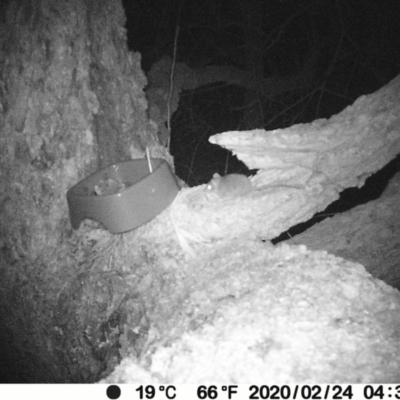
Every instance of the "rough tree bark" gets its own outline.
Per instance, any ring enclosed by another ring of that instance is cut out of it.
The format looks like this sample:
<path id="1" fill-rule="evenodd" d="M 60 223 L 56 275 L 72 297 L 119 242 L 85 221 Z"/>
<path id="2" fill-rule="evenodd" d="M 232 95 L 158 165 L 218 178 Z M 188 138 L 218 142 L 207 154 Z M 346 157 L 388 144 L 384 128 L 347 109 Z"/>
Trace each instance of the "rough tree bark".
<path id="1" fill-rule="evenodd" d="M 303 244 L 314 251 L 323 249 L 333 254 L 355 262 L 359 262 L 375 277 L 400 290 L 400 219 L 398 215 L 398 210 L 400 202 L 400 172 L 391 179 L 387 188 L 380 198 L 341 214 L 334 215 L 286 242 L 292 244 Z"/>
<path id="2" fill-rule="evenodd" d="M 120 1 L 108 0 L 36 1 L 13 0 L 2 3 L 0 31 L 0 217 L 1 278 L 0 301 L 2 305 L 0 313 L 2 343 L 11 343 L 0 356 L 0 372 L 6 381 L 90 381 L 97 378 L 107 356 L 93 354 L 90 341 L 84 337 L 89 309 L 79 312 L 80 305 L 72 299 L 81 299 L 82 287 L 78 281 L 71 285 L 72 278 L 85 271 L 76 256 L 79 251 L 70 243 L 74 241 L 68 218 L 65 191 L 80 179 L 100 166 L 129 158 L 143 157 L 144 148 L 148 147 L 152 155 L 168 158 L 163 148 L 158 144 L 154 129 L 148 125 L 146 114 L 147 105 L 143 89 L 146 79 L 140 67 L 140 55 L 127 52 L 124 12 Z M 64 294 L 73 286 L 70 297 Z"/>

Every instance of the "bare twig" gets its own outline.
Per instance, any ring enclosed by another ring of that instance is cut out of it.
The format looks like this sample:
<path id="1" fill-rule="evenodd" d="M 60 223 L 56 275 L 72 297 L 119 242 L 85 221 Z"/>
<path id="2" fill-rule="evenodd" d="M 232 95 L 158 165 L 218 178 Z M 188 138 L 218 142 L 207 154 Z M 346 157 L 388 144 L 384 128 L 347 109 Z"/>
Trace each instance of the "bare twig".
<path id="1" fill-rule="evenodd" d="M 177 25 L 175 34 L 174 45 L 173 61 L 172 62 L 170 78 L 170 87 L 167 105 L 167 128 L 169 132 L 168 142 L 167 145 L 169 151 L 170 146 L 171 124 L 171 102 L 173 91 L 173 83 L 174 73 L 176 61 L 177 46 L 177 42 L 179 31 L 179 25 Z"/>

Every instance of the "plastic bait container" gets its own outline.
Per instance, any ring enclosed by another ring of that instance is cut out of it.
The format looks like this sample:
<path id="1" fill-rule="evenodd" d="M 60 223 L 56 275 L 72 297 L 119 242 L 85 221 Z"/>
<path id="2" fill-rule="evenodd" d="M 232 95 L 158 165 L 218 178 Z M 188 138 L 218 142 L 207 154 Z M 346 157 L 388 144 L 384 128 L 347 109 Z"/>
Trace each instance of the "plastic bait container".
<path id="1" fill-rule="evenodd" d="M 164 159 L 151 158 L 152 171 L 150 174 L 149 165 L 147 159 L 137 159 L 114 164 L 99 170 L 80 181 L 67 191 L 67 199 L 71 224 L 74 229 L 78 229 L 82 221 L 86 218 L 93 219 L 103 224 L 106 229 L 113 233 L 121 233 L 137 228 L 155 217 L 171 204 L 180 190 L 174 175 Z"/>

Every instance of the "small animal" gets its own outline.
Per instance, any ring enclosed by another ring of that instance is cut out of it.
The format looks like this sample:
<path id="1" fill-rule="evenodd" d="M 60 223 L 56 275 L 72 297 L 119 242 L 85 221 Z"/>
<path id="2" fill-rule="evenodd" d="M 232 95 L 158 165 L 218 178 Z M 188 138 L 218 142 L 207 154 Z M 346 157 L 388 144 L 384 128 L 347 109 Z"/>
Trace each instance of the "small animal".
<path id="1" fill-rule="evenodd" d="M 221 177 L 218 173 L 214 173 L 212 180 L 208 183 L 206 189 L 213 192 L 222 198 L 229 198 L 241 196 L 246 194 L 250 192 L 253 188 L 251 182 L 247 176 L 240 174 L 229 174 Z"/>

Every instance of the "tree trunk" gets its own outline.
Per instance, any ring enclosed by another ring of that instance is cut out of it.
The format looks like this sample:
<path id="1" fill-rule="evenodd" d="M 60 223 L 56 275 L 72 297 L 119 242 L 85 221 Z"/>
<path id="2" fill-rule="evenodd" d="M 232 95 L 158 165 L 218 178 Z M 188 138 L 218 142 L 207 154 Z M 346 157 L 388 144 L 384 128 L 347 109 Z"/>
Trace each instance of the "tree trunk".
<path id="1" fill-rule="evenodd" d="M 80 281 L 72 279 L 86 273 L 78 256 L 79 251 L 73 243 L 77 238 L 70 228 L 66 198 L 67 189 L 100 166 L 127 159 L 142 157 L 147 146 L 153 156 L 169 157 L 158 143 L 154 131 L 147 123 L 146 110 L 147 105 L 143 89 L 147 81 L 140 67 L 140 54 L 128 53 L 126 44 L 125 17 L 121 2 L 112 0 L 33 1 L 12 0 L 2 7 L 0 42 L 0 263 L 1 341 L 9 344 L 0 356 L 1 381 L 59 382 L 94 381 L 104 366 L 106 355 L 94 354 L 85 327 L 91 324 L 84 320 L 90 309 L 88 304 L 78 304 L 84 292 Z M 73 298 L 68 296 L 68 288 L 72 290 Z"/>

